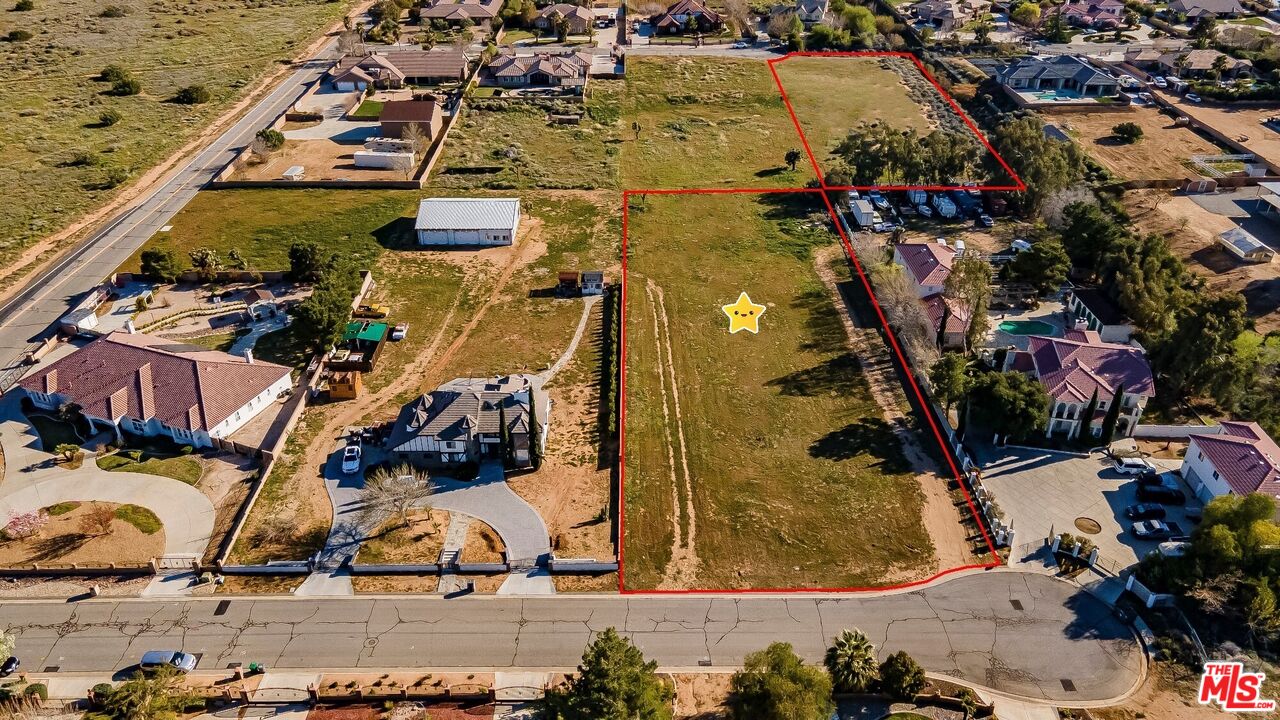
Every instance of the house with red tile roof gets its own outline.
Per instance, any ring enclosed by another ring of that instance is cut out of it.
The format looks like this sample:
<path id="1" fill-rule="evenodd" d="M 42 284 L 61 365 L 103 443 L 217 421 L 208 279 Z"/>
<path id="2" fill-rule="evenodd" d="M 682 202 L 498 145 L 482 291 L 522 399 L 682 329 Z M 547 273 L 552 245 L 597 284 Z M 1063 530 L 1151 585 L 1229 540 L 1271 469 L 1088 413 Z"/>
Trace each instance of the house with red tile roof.
<path id="1" fill-rule="evenodd" d="M 249 350 L 243 357 L 141 333 L 113 332 L 23 378 L 17 386 L 39 408 L 54 410 L 66 403 L 78 404 L 95 432 L 111 427 L 119 439 L 122 431 L 145 436 L 167 436 L 181 444 L 202 447 L 212 446 L 212 438 L 228 437 L 268 407 L 293 385 L 289 367 L 255 360 Z"/>
<path id="2" fill-rule="evenodd" d="M 1111 29 L 1117 27 L 1123 23 L 1126 7 L 1122 0 L 1071 0 L 1060 7 L 1059 11 L 1064 19 L 1076 26 L 1093 27 L 1100 29 Z"/>
<path id="3" fill-rule="evenodd" d="M 1095 330 L 1069 330 L 1063 338 L 1030 336 L 1027 351 L 1008 352 L 1003 370 L 1023 372 L 1036 378 L 1044 387 L 1051 399 L 1050 418 L 1046 432 L 1047 436 L 1059 433 L 1072 437 L 1080 432 L 1084 412 L 1096 392 L 1098 402 L 1091 423 L 1093 435 L 1099 435 L 1106 412 L 1121 390 L 1121 409 L 1116 428 L 1116 436 L 1130 436 L 1137 425 L 1147 402 L 1155 393 L 1154 382 L 1150 367 L 1142 351 L 1134 346 L 1103 342 Z"/>
<path id="4" fill-rule="evenodd" d="M 922 298 L 929 321 L 935 336 L 941 339 L 941 349 L 964 349 L 966 335 L 972 315 L 964 304 L 944 297 L 940 292 Z M 941 329 L 945 318 L 946 329 Z"/>
<path id="5" fill-rule="evenodd" d="M 959 253 L 957 249 L 941 242 L 935 243 L 903 243 L 894 246 L 894 261 L 905 269 L 908 277 L 916 291 L 918 296 L 922 298 L 942 292 L 947 278 L 950 274 L 955 259 Z"/>
<path id="6" fill-rule="evenodd" d="M 682 33 L 694 27 L 699 32 L 707 32 L 719 30 L 724 24 L 722 16 L 711 9 L 700 0 L 677 0 L 663 12 L 652 16 L 649 21 L 657 34 L 673 34 Z"/>
<path id="7" fill-rule="evenodd" d="M 1257 492 L 1280 500 L 1280 448 L 1256 422 L 1223 421 L 1213 433 L 1191 435 L 1182 470 L 1183 478 L 1200 499 L 1207 502 L 1215 497 L 1228 494 L 1246 495 Z"/>

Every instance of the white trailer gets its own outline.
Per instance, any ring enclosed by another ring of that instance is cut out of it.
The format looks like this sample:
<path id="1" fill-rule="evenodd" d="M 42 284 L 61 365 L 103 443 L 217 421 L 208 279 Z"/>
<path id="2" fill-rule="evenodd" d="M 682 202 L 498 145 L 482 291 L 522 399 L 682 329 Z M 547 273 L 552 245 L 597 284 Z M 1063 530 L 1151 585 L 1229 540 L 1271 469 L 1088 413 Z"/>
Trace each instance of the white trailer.
<path id="1" fill-rule="evenodd" d="M 849 202 L 850 211 L 858 225 L 865 229 L 871 228 L 877 220 L 873 204 L 869 200 L 863 199 L 851 199 Z"/>
<path id="2" fill-rule="evenodd" d="M 933 206 L 941 217 L 950 219 L 956 216 L 957 212 L 957 206 L 950 198 L 943 194 L 939 193 L 933 196 L 932 201 Z"/>

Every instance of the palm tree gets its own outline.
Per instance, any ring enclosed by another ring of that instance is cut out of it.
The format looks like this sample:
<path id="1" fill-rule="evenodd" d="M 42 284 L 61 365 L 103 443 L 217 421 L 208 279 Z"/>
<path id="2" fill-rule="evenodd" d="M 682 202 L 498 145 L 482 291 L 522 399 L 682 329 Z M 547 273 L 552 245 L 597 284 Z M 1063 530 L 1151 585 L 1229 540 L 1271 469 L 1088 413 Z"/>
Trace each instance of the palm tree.
<path id="1" fill-rule="evenodd" d="M 845 629 L 835 639 L 832 646 L 827 650 L 824 662 L 832 678 L 834 688 L 837 692 L 854 693 L 867 691 L 878 678 L 878 667 L 874 645 L 857 629 Z"/>

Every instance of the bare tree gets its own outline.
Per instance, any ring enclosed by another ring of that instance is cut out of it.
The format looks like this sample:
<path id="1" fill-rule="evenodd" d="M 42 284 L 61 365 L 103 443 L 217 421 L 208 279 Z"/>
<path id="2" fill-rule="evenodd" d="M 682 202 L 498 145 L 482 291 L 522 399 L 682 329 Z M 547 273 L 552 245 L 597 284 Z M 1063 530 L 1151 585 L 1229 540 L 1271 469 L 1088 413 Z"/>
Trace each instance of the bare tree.
<path id="1" fill-rule="evenodd" d="M 114 509 L 106 505 L 95 505 L 84 513 L 80 519 L 79 528 L 82 533 L 93 536 L 107 535 L 112 532 L 115 515 Z"/>
<path id="2" fill-rule="evenodd" d="M 391 468 L 379 467 L 367 478 L 359 496 L 366 517 L 375 517 L 390 513 L 398 514 L 402 525 L 408 525 L 408 512 L 428 499 L 433 492 L 433 487 L 429 479 L 407 464 L 401 464 Z"/>
<path id="3" fill-rule="evenodd" d="M 261 137 L 256 137 L 251 143 L 249 148 L 250 154 L 250 161 L 254 164 L 261 164 L 267 161 L 273 151 L 266 140 Z"/>
<path id="4" fill-rule="evenodd" d="M 392 168 L 403 174 L 405 181 L 411 180 L 417 166 L 416 155 L 407 153 L 397 153 L 392 160 Z"/>
<path id="5" fill-rule="evenodd" d="M 409 123 L 403 128 L 400 139 L 406 142 L 416 157 L 425 153 L 429 146 L 431 140 L 420 123 Z"/>
<path id="6" fill-rule="evenodd" d="M 750 12 L 746 0 L 725 0 L 724 5 L 725 14 L 736 28 L 740 34 L 746 34 L 751 27 L 750 18 Z"/>
<path id="7" fill-rule="evenodd" d="M 1060 228 L 1064 226 L 1063 211 L 1067 206 L 1079 202 L 1097 205 L 1097 201 L 1091 188 L 1082 182 L 1058 191 L 1048 196 L 1041 205 L 1040 215 L 1050 227 Z"/>
<path id="8" fill-rule="evenodd" d="M 337 47 L 341 55 L 354 55 L 361 56 L 365 54 L 365 44 L 362 35 L 359 30 L 349 29 L 339 34 L 337 41 Z"/>
<path id="9" fill-rule="evenodd" d="M 772 15 L 769 20 L 766 26 L 766 32 L 773 37 L 785 37 L 791 28 L 791 19 L 795 13 L 791 12 L 780 12 Z"/>

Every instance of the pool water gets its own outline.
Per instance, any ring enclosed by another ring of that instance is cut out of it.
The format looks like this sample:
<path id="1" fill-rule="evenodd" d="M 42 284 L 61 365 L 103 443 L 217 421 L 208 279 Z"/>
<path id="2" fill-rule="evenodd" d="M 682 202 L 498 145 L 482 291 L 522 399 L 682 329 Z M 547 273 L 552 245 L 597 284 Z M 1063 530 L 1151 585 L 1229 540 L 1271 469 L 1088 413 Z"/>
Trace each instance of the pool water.
<path id="1" fill-rule="evenodd" d="M 1003 332 L 1013 335 L 1053 335 L 1055 327 L 1047 322 L 1036 320 L 1007 320 L 999 323 L 998 328 Z"/>

